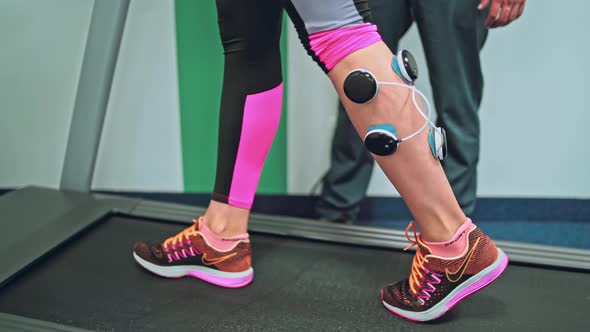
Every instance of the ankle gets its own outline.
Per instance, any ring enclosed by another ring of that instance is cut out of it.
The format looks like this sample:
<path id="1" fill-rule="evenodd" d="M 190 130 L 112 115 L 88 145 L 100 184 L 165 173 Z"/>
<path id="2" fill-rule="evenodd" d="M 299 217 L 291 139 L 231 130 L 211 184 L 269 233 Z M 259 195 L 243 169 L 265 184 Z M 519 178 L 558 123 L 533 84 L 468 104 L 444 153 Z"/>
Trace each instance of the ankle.
<path id="1" fill-rule="evenodd" d="M 464 223 L 458 228 L 455 231 L 452 235 L 447 237 L 444 241 L 430 241 L 422 239 L 424 244 L 429 247 L 432 254 L 436 256 L 447 257 L 452 257 L 461 255 L 465 251 L 469 244 L 468 234 L 474 227 L 470 219 L 466 219 Z"/>
<path id="2" fill-rule="evenodd" d="M 229 220 L 217 219 L 212 220 L 205 217 L 203 221 L 209 230 L 216 235 L 222 237 L 230 237 L 247 233 L 247 224 L 243 223 L 233 222 Z"/>
<path id="3" fill-rule="evenodd" d="M 199 230 L 202 235 L 207 241 L 210 246 L 218 250 L 224 251 L 229 250 L 233 248 L 241 241 L 246 241 L 249 239 L 249 235 L 247 233 L 243 233 L 235 235 L 224 234 L 220 235 L 211 230 L 208 225 L 204 221 L 204 219 L 200 219 L 201 224 L 200 225 Z"/>
<path id="4" fill-rule="evenodd" d="M 446 225 L 442 224 L 431 227 L 426 228 L 428 229 L 420 229 L 420 235 L 422 240 L 429 242 L 436 242 L 434 243 L 442 242 L 446 242 L 451 240 L 455 233 L 462 225 Z"/>
<path id="5" fill-rule="evenodd" d="M 203 218 L 203 221 L 209 230 L 215 234 L 222 237 L 229 237 L 242 234 L 247 233 L 247 225 L 249 214 L 249 210 L 242 209 L 221 203 L 212 201 Z"/>
<path id="6" fill-rule="evenodd" d="M 428 217 L 425 222 L 417 222 L 422 240 L 432 242 L 445 242 L 450 241 L 460 227 L 469 220 L 459 209 L 461 213 L 449 214 L 433 214 Z"/>

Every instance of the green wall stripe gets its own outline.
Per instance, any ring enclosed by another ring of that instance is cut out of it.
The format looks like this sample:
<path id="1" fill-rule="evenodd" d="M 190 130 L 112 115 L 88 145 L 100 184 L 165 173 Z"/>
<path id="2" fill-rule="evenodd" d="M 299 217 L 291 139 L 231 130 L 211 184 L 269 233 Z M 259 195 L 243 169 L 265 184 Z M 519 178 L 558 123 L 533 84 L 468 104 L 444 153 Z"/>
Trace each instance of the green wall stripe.
<path id="1" fill-rule="evenodd" d="M 217 124 L 223 65 L 222 51 L 216 26 L 216 16 L 215 1 L 176 0 L 175 5 L 179 101 L 183 175 L 184 187 L 184 192 L 207 192 L 212 190 L 214 182 L 217 144 Z M 208 78 L 205 82 L 204 77 Z"/>
<path id="2" fill-rule="evenodd" d="M 184 188 L 184 192 L 211 192 L 214 185 L 217 149 L 218 121 L 223 71 L 223 51 L 219 40 L 215 2 L 211 1 L 176 0 L 175 5 L 180 122 Z M 283 112 L 281 123 L 265 165 L 259 186 L 258 193 L 270 193 L 285 194 L 287 190 L 286 112 Z M 286 63 L 287 46 L 286 39 L 286 23 L 284 22 L 281 43 L 283 63 Z M 286 84 L 282 109 L 286 110 Z M 284 81 L 286 81 L 286 65 L 283 66 Z"/>

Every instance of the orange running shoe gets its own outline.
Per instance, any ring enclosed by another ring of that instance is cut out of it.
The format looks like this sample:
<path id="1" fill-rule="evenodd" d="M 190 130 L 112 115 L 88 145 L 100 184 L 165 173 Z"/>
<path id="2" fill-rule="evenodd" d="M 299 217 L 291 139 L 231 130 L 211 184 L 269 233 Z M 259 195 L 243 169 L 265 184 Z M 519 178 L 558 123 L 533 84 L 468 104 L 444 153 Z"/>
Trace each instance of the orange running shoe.
<path id="1" fill-rule="evenodd" d="M 449 258 L 440 257 L 432 255 L 432 251 L 421 239 L 412 221 L 406 229 L 406 236 L 411 243 L 405 250 L 417 245 L 418 247 L 413 261 L 411 273 L 408 279 L 384 287 L 381 291 L 381 299 L 384 306 L 391 312 L 399 316 L 412 321 L 422 322 L 432 320 L 442 316 L 464 298 L 482 289 L 497 279 L 505 269 L 508 263 L 508 258 L 502 250 L 496 247 L 492 240 L 474 225 L 468 232 L 468 245 L 465 250 L 460 256 Z M 413 228 L 415 241 L 408 234 L 409 228 Z"/>
<path id="2" fill-rule="evenodd" d="M 246 286 L 253 280 L 253 270 L 251 266 L 251 249 L 248 234 L 223 239 L 226 248 L 215 247 L 215 239 L 208 239 L 206 234 L 212 234 L 207 228 L 200 217 L 194 224 L 183 231 L 159 244 L 140 242 L 135 244 L 133 256 L 140 265 L 149 271 L 160 276 L 171 278 L 178 278 L 186 276 L 191 276 L 222 287 L 235 288 Z"/>

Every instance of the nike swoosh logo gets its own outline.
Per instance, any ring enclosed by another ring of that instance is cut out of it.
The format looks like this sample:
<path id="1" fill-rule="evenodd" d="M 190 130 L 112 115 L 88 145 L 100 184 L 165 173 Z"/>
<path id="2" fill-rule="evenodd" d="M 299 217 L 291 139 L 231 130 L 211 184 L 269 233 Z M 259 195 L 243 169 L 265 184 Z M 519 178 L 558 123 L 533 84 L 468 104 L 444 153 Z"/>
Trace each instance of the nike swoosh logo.
<path id="1" fill-rule="evenodd" d="M 480 237 L 478 237 L 475 243 L 469 252 L 461 265 L 457 271 L 453 272 L 450 272 L 447 267 L 445 270 L 447 279 L 451 282 L 456 282 L 460 280 L 464 273 L 468 265 L 473 254 L 479 243 L 480 239 Z"/>
<path id="2" fill-rule="evenodd" d="M 154 247 L 153 249 L 152 247 L 152 251 L 157 258 L 161 259 L 163 256 L 162 252 L 158 249 Z"/>
<path id="3" fill-rule="evenodd" d="M 207 254 L 203 254 L 202 259 L 201 259 L 204 265 L 210 266 L 211 265 L 218 264 L 236 255 L 237 254 L 235 251 L 234 253 L 220 257 L 211 259 L 207 258 Z"/>

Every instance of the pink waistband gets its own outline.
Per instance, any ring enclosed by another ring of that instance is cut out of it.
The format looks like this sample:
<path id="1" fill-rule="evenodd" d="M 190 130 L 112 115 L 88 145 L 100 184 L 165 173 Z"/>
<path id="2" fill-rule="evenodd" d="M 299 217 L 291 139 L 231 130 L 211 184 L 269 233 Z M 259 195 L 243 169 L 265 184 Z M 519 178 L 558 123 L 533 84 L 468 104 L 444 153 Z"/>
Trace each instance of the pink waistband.
<path id="1" fill-rule="evenodd" d="M 356 26 L 336 29 L 315 33 L 309 36 L 311 49 L 325 65 L 329 72 L 341 59 L 356 51 L 364 48 L 381 41 L 381 37 L 377 31 L 376 25 L 369 23 L 365 23 Z"/>

